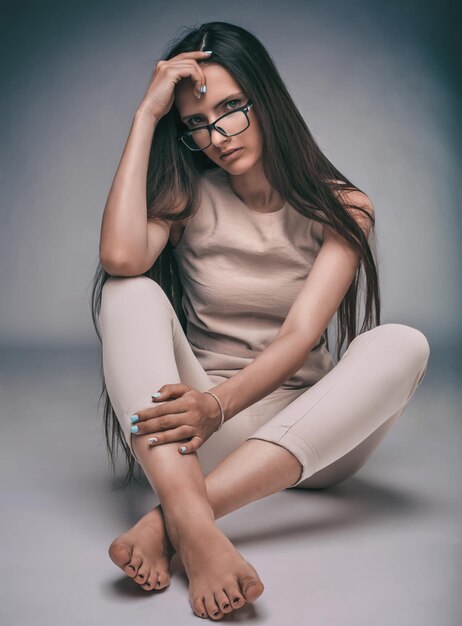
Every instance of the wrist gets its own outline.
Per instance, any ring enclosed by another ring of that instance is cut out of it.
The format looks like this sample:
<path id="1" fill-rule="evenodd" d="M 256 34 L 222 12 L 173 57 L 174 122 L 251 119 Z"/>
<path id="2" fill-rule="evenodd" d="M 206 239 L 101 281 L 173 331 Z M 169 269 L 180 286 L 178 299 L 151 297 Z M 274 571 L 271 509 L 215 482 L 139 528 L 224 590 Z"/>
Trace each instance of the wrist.
<path id="1" fill-rule="evenodd" d="M 210 417 L 211 417 L 215 420 L 216 426 L 215 430 L 219 430 L 223 424 L 225 420 L 224 410 L 220 401 L 214 393 L 209 391 L 206 391 L 202 393 L 210 398 L 210 409 L 208 409 Z"/>
<path id="2" fill-rule="evenodd" d="M 148 111 L 150 110 L 144 109 L 141 104 L 136 111 L 135 114 L 135 118 L 143 119 L 146 120 L 154 126 L 158 124 L 159 118 L 155 113 Z"/>

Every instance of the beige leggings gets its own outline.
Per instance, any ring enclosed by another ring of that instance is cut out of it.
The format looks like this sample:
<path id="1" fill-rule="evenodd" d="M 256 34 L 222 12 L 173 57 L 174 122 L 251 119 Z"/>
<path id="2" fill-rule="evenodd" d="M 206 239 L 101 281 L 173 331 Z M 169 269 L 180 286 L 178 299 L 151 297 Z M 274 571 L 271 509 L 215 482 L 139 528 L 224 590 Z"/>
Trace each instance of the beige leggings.
<path id="1" fill-rule="evenodd" d="M 287 449 L 299 460 L 303 468 L 300 478 L 290 487 L 321 488 L 341 482 L 359 469 L 384 437 L 391 425 L 401 414 L 425 375 L 430 351 L 427 339 L 421 331 L 403 324 L 387 323 L 359 335 L 353 340 L 336 365 L 313 386 L 300 389 L 278 389 L 225 422 L 196 452 L 205 476 L 229 454 L 246 440 L 254 438 L 274 443 Z M 134 458 L 139 462 L 133 450 L 130 416 L 138 411 L 154 405 L 150 397 L 164 384 L 183 382 L 202 392 L 225 380 L 222 376 L 208 375 L 194 354 L 170 301 L 158 283 L 145 276 L 127 277 L 111 276 L 103 287 L 99 324 L 102 340 L 104 378 L 111 402 Z"/>

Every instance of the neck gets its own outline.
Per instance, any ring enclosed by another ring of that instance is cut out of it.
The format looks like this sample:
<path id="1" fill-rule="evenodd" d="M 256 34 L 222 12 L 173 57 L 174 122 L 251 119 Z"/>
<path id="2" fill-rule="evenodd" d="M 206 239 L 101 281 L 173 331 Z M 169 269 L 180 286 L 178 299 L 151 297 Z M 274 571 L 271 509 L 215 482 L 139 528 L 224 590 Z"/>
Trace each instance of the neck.
<path id="1" fill-rule="evenodd" d="M 263 212 L 273 212 L 281 208 L 284 203 L 284 199 L 277 191 L 273 189 L 264 175 L 260 164 L 241 174 L 231 174 L 225 171 L 229 184 L 233 191 L 241 201 L 254 211 Z"/>

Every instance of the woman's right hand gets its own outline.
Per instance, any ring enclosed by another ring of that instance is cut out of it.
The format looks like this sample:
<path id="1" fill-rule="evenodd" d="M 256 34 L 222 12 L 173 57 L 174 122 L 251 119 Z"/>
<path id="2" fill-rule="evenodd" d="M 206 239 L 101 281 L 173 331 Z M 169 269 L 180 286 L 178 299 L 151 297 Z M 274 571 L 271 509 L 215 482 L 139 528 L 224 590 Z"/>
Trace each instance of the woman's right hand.
<path id="1" fill-rule="evenodd" d="M 158 120 L 169 111 L 174 101 L 174 90 L 177 83 L 183 78 L 190 77 L 194 85 L 193 89 L 197 98 L 202 95 L 200 91 L 201 86 L 206 84 L 204 72 L 197 61 L 209 58 L 211 55 L 202 51 L 183 52 L 167 60 L 161 60 L 157 63 L 151 78 L 151 81 L 144 97 L 138 109 L 151 115 Z"/>

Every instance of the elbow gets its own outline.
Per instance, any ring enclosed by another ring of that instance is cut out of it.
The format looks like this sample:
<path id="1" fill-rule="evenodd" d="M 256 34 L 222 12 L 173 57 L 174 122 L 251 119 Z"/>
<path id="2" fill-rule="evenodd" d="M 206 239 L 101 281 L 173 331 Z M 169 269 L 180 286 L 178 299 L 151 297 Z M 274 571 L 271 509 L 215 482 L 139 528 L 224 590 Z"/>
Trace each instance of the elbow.
<path id="1" fill-rule="evenodd" d="M 134 267 L 133 263 L 129 262 L 125 258 L 116 257 L 104 256 L 100 254 L 100 262 L 103 268 L 109 275 L 116 276 L 135 276 L 140 275 L 144 272 L 138 271 L 139 268 Z"/>

